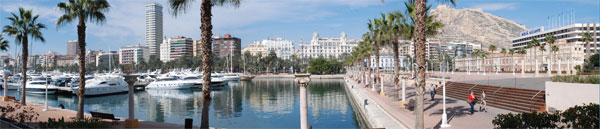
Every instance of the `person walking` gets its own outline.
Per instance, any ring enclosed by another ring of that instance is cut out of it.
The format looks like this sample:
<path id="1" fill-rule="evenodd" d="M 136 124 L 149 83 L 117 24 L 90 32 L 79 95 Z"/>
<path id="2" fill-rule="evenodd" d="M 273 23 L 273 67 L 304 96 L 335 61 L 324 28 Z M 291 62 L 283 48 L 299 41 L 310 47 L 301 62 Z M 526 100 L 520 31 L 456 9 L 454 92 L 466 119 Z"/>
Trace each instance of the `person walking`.
<path id="1" fill-rule="evenodd" d="M 433 101 L 436 93 L 436 86 L 433 84 L 432 83 L 430 87 L 429 90 L 430 88 L 430 92 L 431 100 L 429 101 Z"/>
<path id="2" fill-rule="evenodd" d="M 479 110 L 480 112 L 483 111 L 487 112 L 487 108 L 486 95 L 485 91 L 482 91 L 481 98 L 482 105 L 480 105 L 480 109 Z"/>
<path id="3" fill-rule="evenodd" d="M 470 94 L 468 96 L 468 102 L 470 106 L 470 113 L 473 114 L 474 114 L 474 108 L 476 100 L 475 96 L 473 95 L 473 91 L 470 91 Z"/>

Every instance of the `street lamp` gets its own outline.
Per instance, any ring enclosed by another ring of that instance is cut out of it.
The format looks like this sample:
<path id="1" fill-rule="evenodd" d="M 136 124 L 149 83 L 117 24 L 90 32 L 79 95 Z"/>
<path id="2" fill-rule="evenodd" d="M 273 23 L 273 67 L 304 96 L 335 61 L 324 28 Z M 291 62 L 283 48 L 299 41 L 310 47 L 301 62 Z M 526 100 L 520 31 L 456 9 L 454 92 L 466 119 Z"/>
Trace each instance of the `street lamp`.
<path id="1" fill-rule="evenodd" d="M 444 71 L 443 74 L 442 78 L 443 84 L 442 83 L 443 88 L 443 107 L 442 122 L 440 126 L 440 127 L 444 128 L 446 127 L 450 127 L 450 125 L 449 125 L 447 120 L 446 105 L 446 78 L 445 80 L 446 76 L 446 74 Z M 444 52 L 443 60 L 445 60 L 445 54 Z M 443 63 L 447 65 L 448 64 L 444 61 Z M 443 69 L 446 70 L 447 73 L 447 67 Z"/>

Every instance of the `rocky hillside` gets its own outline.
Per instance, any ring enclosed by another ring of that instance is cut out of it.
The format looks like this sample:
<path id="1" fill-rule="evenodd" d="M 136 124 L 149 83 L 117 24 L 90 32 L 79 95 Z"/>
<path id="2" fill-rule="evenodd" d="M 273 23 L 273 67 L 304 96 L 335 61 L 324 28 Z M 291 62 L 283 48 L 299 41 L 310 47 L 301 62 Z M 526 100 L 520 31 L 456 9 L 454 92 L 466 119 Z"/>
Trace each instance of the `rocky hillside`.
<path id="1" fill-rule="evenodd" d="M 505 19 L 504 18 L 487 13 L 480 9 L 459 9 L 451 8 L 446 5 L 440 5 L 435 9 L 431 10 L 430 14 L 435 15 L 437 20 L 441 22 L 445 25 L 440 34 L 433 39 L 439 39 L 445 41 L 465 41 L 473 43 L 482 43 L 483 47 L 486 48 L 490 45 L 494 44 L 499 48 L 509 48 L 510 43 L 510 39 L 519 35 L 519 33 L 526 30 L 525 26 L 520 25 L 513 21 Z"/>

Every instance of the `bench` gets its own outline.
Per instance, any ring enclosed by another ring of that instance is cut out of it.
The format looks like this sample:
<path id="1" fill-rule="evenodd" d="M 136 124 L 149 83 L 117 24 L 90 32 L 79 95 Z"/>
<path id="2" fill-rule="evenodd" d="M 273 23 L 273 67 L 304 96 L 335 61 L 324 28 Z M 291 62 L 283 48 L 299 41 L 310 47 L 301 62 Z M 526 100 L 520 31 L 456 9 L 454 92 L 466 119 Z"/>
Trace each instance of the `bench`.
<path id="1" fill-rule="evenodd" d="M 113 123 L 111 124 L 116 124 L 114 123 L 118 124 L 118 121 L 121 119 L 115 118 L 113 114 L 104 113 L 98 112 L 94 112 L 90 111 L 90 112 L 92 116 L 93 117 L 103 119 L 107 119 L 112 120 Z"/>

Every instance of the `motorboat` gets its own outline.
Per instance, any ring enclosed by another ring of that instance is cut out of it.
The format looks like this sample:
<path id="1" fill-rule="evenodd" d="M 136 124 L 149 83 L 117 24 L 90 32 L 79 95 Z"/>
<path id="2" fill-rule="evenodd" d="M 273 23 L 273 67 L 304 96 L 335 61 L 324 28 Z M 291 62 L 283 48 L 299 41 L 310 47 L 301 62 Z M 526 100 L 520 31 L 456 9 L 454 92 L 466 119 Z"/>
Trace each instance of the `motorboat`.
<path id="1" fill-rule="evenodd" d="M 184 80 L 179 79 L 175 77 L 157 77 L 156 79 L 145 87 L 147 89 L 186 89 L 190 88 L 194 86 L 194 82 L 192 82 Z"/>
<path id="2" fill-rule="evenodd" d="M 26 88 L 26 92 L 36 94 L 45 94 L 47 88 L 47 93 L 50 94 L 54 94 L 58 91 L 58 87 L 54 85 L 50 82 L 43 80 L 32 80 L 27 82 L 25 88 Z"/>
<path id="3" fill-rule="evenodd" d="M 7 79 L 7 89 L 10 90 L 16 90 L 20 88 L 21 87 L 20 83 L 18 83 L 15 81 L 9 79 L 8 81 Z M 0 84 L 1 88 L 5 88 L 4 83 L 5 80 L 4 79 L 0 79 Z"/>
<path id="4" fill-rule="evenodd" d="M 230 74 L 224 74 L 222 77 L 224 82 L 225 81 L 238 81 L 240 80 L 240 76 L 237 75 L 232 73 L 228 73 Z"/>
<path id="5" fill-rule="evenodd" d="M 100 95 L 111 94 L 127 92 L 128 90 L 128 85 L 122 76 L 104 76 L 102 77 L 98 77 L 90 80 L 86 80 L 85 90 L 84 95 L 89 96 Z M 72 93 L 74 94 L 78 94 L 80 88 L 76 87 L 71 87 L 72 89 Z"/>
<path id="6" fill-rule="evenodd" d="M 250 81 L 256 76 L 245 74 L 240 76 L 240 81 Z"/>

